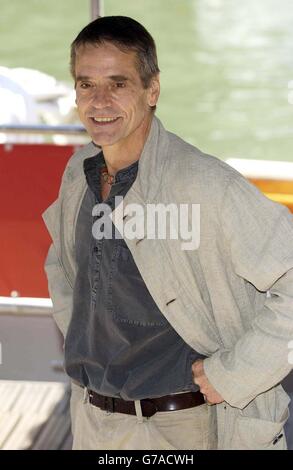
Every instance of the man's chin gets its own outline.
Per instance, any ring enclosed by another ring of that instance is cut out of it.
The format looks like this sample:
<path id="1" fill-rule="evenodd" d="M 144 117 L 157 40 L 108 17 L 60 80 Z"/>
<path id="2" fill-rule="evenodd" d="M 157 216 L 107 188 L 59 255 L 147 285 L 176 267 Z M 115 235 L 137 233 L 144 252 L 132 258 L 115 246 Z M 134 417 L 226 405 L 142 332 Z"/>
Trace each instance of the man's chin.
<path id="1" fill-rule="evenodd" d="M 94 135 L 92 135 L 92 140 L 95 145 L 99 147 L 105 147 L 114 145 L 116 141 L 114 139 L 110 139 L 100 138 Z"/>
<path id="2" fill-rule="evenodd" d="M 87 131 L 91 138 L 93 142 L 96 146 L 102 147 L 106 145 L 111 145 L 111 144 L 114 139 L 109 136 L 103 135 L 101 135 L 101 133 L 96 132 L 91 129 L 88 128 Z"/>

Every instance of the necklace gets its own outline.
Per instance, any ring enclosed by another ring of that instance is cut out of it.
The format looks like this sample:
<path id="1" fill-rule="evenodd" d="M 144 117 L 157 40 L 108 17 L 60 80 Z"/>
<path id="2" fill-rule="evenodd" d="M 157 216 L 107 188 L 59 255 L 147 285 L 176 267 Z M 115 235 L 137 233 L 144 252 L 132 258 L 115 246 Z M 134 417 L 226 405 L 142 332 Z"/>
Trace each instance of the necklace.
<path id="1" fill-rule="evenodd" d="M 107 166 L 103 166 L 102 168 L 101 166 L 101 175 L 103 180 L 110 185 L 113 185 L 115 181 L 115 176 L 108 173 Z"/>

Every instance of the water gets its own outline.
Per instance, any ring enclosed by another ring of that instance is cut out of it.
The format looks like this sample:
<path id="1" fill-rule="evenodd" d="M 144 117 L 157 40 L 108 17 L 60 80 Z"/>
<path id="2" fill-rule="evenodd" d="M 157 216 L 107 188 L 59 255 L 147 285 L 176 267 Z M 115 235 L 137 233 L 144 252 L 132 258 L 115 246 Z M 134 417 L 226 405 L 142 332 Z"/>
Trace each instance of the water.
<path id="1" fill-rule="evenodd" d="M 174 0 L 146 1 L 143 11 L 140 2 L 123 0 L 118 8 L 116 0 L 105 0 L 105 14 L 120 14 L 133 15 L 149 27 L 157 41 L 161 69 L 162 93 L 158 114 L 169 128 L 203 150 L 225 158 L 232 157 L 293 161 L 293 105 L 288 102 L 288 82 L 293 79 L 293 0 L 247 0 L 243 3 L 232 0 L 210 0 L 178 1 Z"/>
<path id="2" fill-rule="evenodd" d="M 162 90 L 157 113 L 167 127 L 203 150 L 223 158 L 233 157 L 293 161 L 293 82 L 290 105 L 288 84 L 293 78 L 293 0 L 247 0 L 243 3 L 231 0 L 104 0 L 104 14 L 122 14 L 134 17 L 148 28 L 157 42 L 161 74 Z M 89 2 L 76 0 L 68 2 L 36 0 L 8 0 L 1 0 L 1 16 L 0 25 L 5 39 L 0 46 L 0 65 L 19 66 L 34 66 L 59 78 L 69 80 L 68 67 L 68 48 L 71 41 L 89 18 Z"/>

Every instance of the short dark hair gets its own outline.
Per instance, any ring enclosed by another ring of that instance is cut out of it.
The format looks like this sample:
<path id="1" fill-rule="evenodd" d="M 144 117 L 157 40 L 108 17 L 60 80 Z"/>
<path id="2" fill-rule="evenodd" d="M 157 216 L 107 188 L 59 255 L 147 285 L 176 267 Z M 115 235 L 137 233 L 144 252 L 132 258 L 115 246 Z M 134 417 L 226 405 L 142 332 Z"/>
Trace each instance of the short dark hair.
<path id="1" fill-rule="evenodd" d="M 123 51 L 126 52 L 130 50 L 136 52 L 137 56 L 137 67 L 144 89 L 149 87 L 151 79 L 160 72 L 157 59 L 156 46 L 154 40 L 148 31 L 139 23 L 134 19 L 124 16 L 107 16 L 100 17 L 85 26 L 77 36 L 71 45 L 71 55 L 70 68 L 72 76 L 75 80 L 75 67 L 76 51 L 79 46 L 89 44 L 98 45 L 106 42 L 110 42 Z"/>

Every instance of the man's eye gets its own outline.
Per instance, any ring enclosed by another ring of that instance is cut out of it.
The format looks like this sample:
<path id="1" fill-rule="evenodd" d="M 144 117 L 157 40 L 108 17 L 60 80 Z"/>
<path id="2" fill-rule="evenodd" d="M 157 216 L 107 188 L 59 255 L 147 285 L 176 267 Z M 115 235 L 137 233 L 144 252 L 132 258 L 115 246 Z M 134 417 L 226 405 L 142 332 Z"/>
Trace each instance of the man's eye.
<path id="1" fill-rule="evenodd" d="M 125 86 L 125 82 L 116 82 L 115 84 L 116 88 L 124 88 Z"/>
<path id="2" fill-rule="evenodd" d="M 90 83 L 84 82 L 82 83 L 80 83 L 80 88 L 82 89 L 86 89 L 90 87 L 91 86 Z"/>

